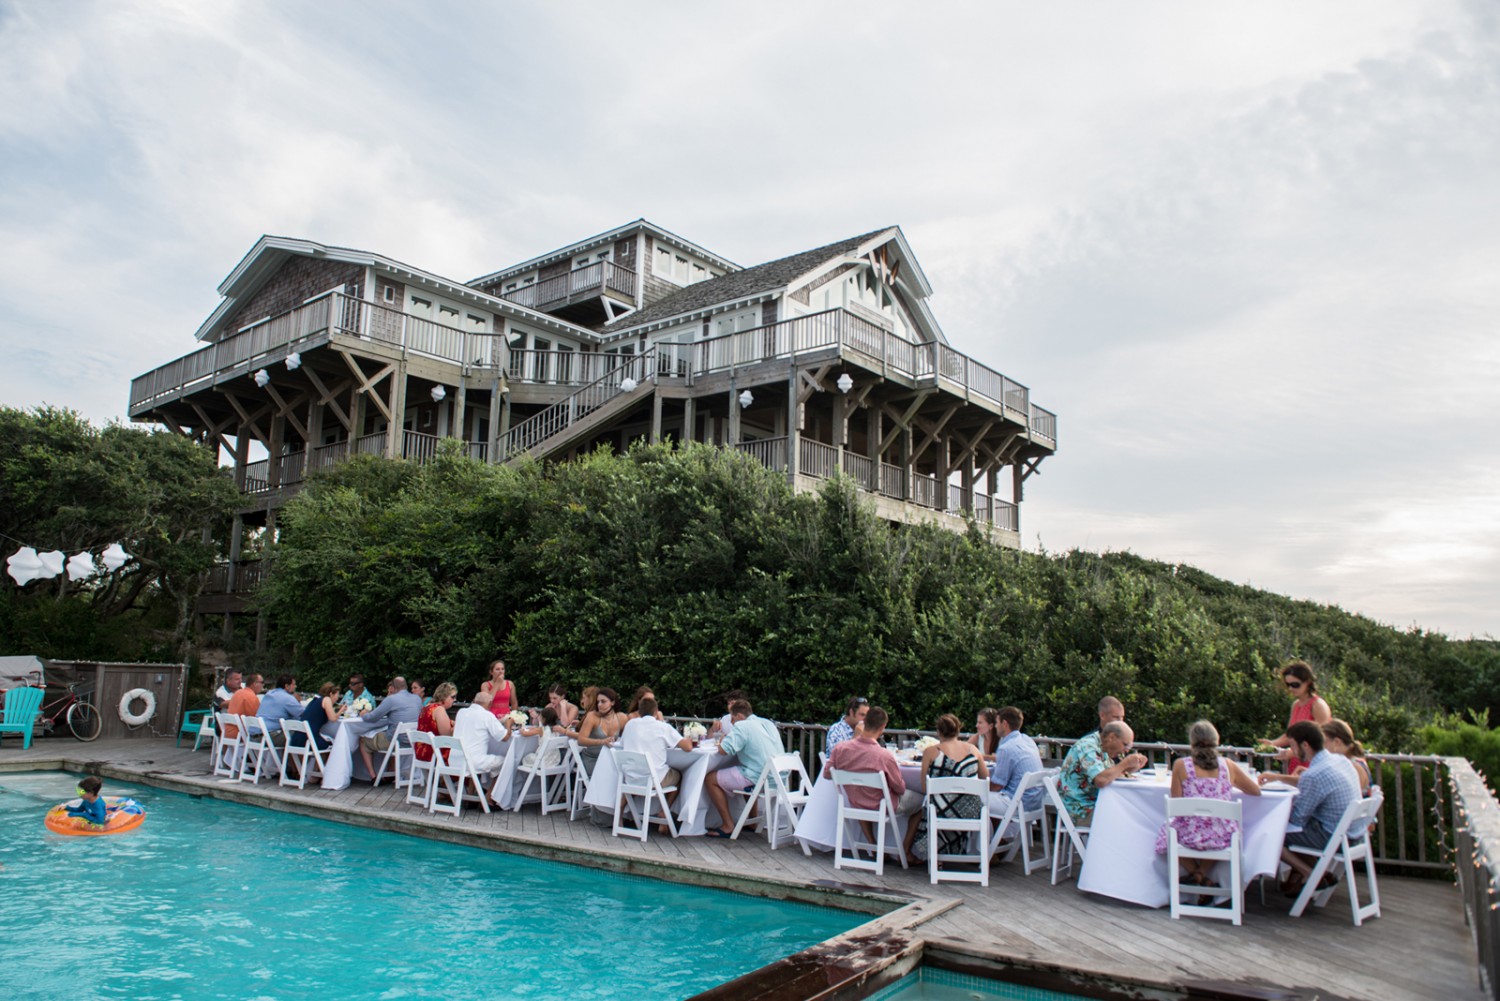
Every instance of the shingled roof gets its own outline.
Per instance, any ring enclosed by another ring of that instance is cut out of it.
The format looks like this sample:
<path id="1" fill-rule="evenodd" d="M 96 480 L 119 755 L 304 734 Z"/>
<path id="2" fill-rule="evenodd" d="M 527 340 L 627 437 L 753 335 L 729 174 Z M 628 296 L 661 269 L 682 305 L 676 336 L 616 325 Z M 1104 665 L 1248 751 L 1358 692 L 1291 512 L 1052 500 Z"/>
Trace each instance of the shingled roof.
<path id="1" fill-rule="evenodd" d="M 729 302 L 783 288 L 799 277 L 829 260 L 852 252 L 869 239 L 895 227 L 885 227 L 870 232 L 688 286 L 617 320 L 603 329 L 607 334 L 658 321 L 670 317 L 691 313 L 720 303 Z"/>

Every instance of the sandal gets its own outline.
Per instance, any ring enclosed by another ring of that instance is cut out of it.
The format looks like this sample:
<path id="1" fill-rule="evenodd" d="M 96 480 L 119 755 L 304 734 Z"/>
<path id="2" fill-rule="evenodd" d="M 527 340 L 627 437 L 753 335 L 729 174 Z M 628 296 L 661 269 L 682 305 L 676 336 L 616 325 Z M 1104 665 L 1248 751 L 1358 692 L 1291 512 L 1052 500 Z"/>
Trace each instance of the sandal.
<path id="1" fill-rule="evenodd" d="M 732 833 L 727 833 L 717 828 L 708 828 L 706 831 L 706 836 L 719 839 L 732 839 Z"/>
<path id="2" fill-rule="evenodd" d="M 1281 893 L 1289 897 L 1298 897 L 1305 883 L 1305 876 L 1298 870 L 1292 869 L 1287 876 L 1280 880 L 1278 885 Z"/>

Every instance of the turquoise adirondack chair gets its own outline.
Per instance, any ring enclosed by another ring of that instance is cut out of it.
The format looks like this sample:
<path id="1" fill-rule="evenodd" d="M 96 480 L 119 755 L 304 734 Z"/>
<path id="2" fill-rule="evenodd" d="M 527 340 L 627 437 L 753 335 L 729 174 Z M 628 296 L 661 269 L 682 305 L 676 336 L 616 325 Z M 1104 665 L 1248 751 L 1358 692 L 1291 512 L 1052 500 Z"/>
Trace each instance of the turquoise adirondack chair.
<path id="1" fill-rule="evenodd" d="M 19 733 L 23 740 L 23 749 L 29 748 L 32 740 L 34 722 L 44 694 L 44 689 L 26 686 L 14 688 L 5 693 L 3 721 L 0 721 L 0 739 L 7 733 Z"/>
<path id="2" fill-rule="evenodd" d="M 179 730 L 176 743 L 179 748 L 184 735 L 193 735 L 195 739 L 193 747 L 194 752 L 198 749 L 205 736 L 211 737 L 213 733 L 213 708 L 202 710 L 190 710 L 185 712 Z"/>

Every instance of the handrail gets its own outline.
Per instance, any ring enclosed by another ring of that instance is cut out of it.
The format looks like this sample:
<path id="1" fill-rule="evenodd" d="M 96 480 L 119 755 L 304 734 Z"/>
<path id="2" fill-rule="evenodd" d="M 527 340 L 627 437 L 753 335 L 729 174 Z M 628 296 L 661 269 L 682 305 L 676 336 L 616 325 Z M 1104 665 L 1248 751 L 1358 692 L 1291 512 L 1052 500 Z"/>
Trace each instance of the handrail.
<path id="1" fill-rule="evenodd" d="M 613 291 L 632 298 L 635 293 L 636 271 L 609 260 L 600 261 L 508 291 L 493 288 L 490 294 L 525 307 L 539 309 L 569 302 L 576 296 L 588 295 L 598 291 Z"/>
<path id="2" fill-rule="evenodd" d="M 1491 998 L 1500 998 L 1500 922 L 1494 901 L 1500 893 L 1500 810 L 1495 796 L 1467 759 L 1451 757 L 1443 759 L 1448 770 L 1453 834 L 1452 857 L 1468 925 L 1476 946 L 1483 988 Z M 1441 823 L 1442 810 L 1437 811 Z"/>
<path id="3" fill-rule="evenodd" d="M 497 460 L 502 461 L 528 451 L 547 439 L 557 435 L 625 392 L 633 391 L 638 385 L 654 377 L 656 360 L 650 351 L 639 355 L 619 357 L 619 364 L 589 384 L 511 428 L 497 443 Z M 628 381 L 632 384 L 627 391 L 624 384 Z"/>

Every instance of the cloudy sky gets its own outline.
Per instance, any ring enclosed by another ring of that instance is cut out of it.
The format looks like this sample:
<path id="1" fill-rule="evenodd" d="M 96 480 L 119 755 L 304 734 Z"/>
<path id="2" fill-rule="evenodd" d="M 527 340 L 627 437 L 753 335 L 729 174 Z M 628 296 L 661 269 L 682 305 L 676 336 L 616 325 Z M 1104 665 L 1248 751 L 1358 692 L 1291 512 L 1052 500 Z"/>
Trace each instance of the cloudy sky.
<path id="1" fill-rule="evenodd" d="M 1475 2 L 1016 4 L 610 4 L 59 2 L 0 2 L 0 403 L 68 405 L 99 421 L 124 416 L 130 378 L 190 350 L 220 281 L 263 232 L 373 250 L 463 280 L 642 216 L 748 265 L 892 223 L 902 226 L 935 286 L 933 308 L 955 346 L 1032 387 L 1034 400 L 1059 414 L 1060 450 L 1029 483 L 1021 521 L 1028 548 L 1128 550 L 1408 626 L 1466 635 L 1500 635 L 1500 108 L 1500 25 L 1494 4 Z"/>

